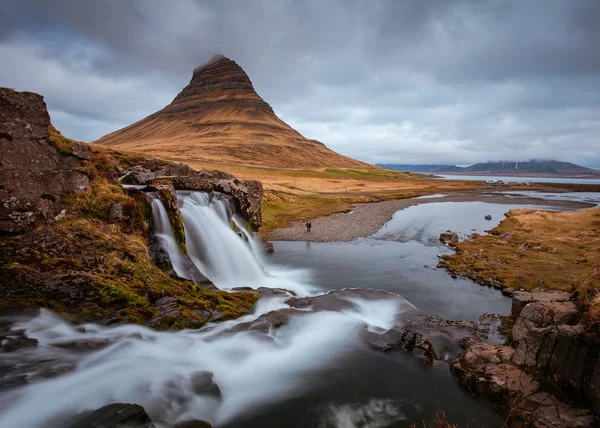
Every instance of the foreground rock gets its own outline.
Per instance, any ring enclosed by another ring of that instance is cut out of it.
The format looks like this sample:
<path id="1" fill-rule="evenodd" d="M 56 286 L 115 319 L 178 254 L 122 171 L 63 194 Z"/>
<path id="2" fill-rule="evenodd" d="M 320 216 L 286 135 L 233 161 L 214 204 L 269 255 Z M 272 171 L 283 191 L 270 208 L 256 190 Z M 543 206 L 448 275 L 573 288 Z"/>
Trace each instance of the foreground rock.
<path id="1" fill-rule="evenodd" d="M 103 407 L 94 411 L 83 414 L 67 425 L 66 428 L 155 428 L 156 426 L 152 421 L 142 406 L 135 404 L 114 403 Z M 192 420 L 175 424 L 172 428 L 211 428 L 213 425 L 201 420 Z"/>
<path id="2" fill-rule="evenodd" d="M 143 407 L 136 404 L 115 403 L 108 405 L 79 417 L 67 426 L 67 428 L 154 428 L 155 426 L 146 412 Z"/>
<path id="3" fill-rule="evenodd" d="M 597 426 L 600 407 L 600 355 L 597 337 L 587 333 L 579 321 L 579 313 L 569 293 L 547 291 L 521 292 L 517 291 L 513 293 L 512 315 L 515 321 L 510 335 L 509 344 L 504 346 L 487 344 L 475 339 L 466 340 L 464 353 L 451 365 L 457 377 L 473 394 L 489 399 L 502 412 L 518 422 L 529 423 L 535 427 L 588 427 Z"/>
<path id="4" fill-rule="evenodd" d="M 449 230 L 447 230 L 447 231 L 440 234 L 440 241 L 447 244 L 454 243 L 458 242 L 459 240 L 458 234 Z"/>

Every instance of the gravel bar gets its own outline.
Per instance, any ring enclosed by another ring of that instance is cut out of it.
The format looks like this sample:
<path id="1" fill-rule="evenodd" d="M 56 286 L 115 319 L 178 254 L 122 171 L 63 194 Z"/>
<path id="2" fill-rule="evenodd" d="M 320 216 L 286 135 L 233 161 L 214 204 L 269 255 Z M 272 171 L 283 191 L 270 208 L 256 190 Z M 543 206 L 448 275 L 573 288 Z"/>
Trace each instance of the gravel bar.
<path id="1" fill-rule="evenodd" d="M 534 198 L 510 198 L 503 195 L 493 194 L 456 194 L 433 198 L 420 199 L 418 198 L 391 200 L 372 203 L 362 203 L 356 205 L 350 213 L 339 213 L 312 219 L 312 228 L 310 233 L 306 232 L 305 222 L 296 222 L 287 227 L 274 230 L 269 234 L 268 239 L 274 241 L 295 241 L 328 242 L 351 241 L 361 237 L 370 236 L 377 232 L 384 224 L 391 220 L 395 212 L 416 205 L 440 202 L 483 202 L 513 205 L 533 205 L 548 206 L 578 209 L 589 208 L 596 205 L 579 202 L 549 200 Z"/>

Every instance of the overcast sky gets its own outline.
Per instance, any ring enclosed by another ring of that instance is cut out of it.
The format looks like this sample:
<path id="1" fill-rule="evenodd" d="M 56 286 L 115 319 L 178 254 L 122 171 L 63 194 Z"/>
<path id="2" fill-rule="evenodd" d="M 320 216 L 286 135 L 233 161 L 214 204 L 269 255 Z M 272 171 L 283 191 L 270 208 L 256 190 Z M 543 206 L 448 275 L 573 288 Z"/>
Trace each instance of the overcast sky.
<path id="1" fill-rule="evenodd" d="M 281 118 L 309 138 L 317 139 L 343 154 L 374 163 L 469 163 L 490 160 L 560 159 L 600 168 L 600 0 L 467 0 L 369 1 L 365 0 L 157 1 L 0 0 L 0 85 L 44 94 L 53 122 L 67 136 L 88 142 L 140 119 L 167 105 L 190 80 L 193 68 L 219 52 L 238 62 L 247 71 L 256 89 Z"/>

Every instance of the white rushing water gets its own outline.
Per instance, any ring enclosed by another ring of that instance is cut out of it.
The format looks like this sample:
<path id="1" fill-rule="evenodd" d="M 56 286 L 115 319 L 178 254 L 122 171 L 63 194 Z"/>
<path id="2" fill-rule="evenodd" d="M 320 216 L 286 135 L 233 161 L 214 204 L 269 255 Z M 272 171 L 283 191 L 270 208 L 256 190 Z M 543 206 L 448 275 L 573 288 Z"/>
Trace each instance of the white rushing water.
<path id="1" fill-rule="evenodd" d="M 0 391 L 0 427 L 8 428 L 61 426 L 81 412 L 93 410 L 114 402 L 136 403 L 143 406 L 157 425 L 167 427 L 181 421 L 199 419 L 220 425 L 257 406 L 299 395 L 309 387 L 312 372 L 329 364 L 359 343 L 361 330 L 381 331 L 390 328 L 400 308 L 387 301 L 353 301 L 353 308 L 342 311 L 303 312 L 304 316 L 294 316 L 282 327 L 262 333 L 244 331 L 241 324 L 253 321 L 263 314 L 288 307 L 283 296 L 262 298 L 255 306 L 253 313 L 238 319 L 209 325 L 195 331 L 161 332 L 139 325 L 103 326 L 96 324 L 74 325 L 46 310 L 33 318 L 3 319 L 13 323 L 12 330 L 38 341 L 37 347 L 20 349 L 9 354 L 3 363 L 9 370 L 0 381 L 14 378 L 27 379 L 24 386 Z M 300 295 L 314 295 L 316 289 L 298 279 L 310 277 L 306 271 L 284 269 L 262 264 L 261 250 L 241 217 L 234 215 L 228 200 L 197 192 L 183 192 L 178 195 L 186 233 L 186 245 L 192 262 L 219 287 L 226 288 L 243 285 L 287 288 Z M 187 275 L 165 208 L 156 197 L 152 202 L 155 233 L 170 256 L 175 272 L 183 277 Z M 194 379 L 202 372 L 210 372 L 222 395 L 217 397 L 197 391 Z M 232 220 L 242 237 L 231 228 Z"/>
<path id="2" fill-rule="evenodd" d="M 352 311 L 335 312 L 329 311 L 310 313 L 300 317 L 292 317 L 289 323 L 262 336 L 251 332 L 232 332 L 231 329 L 270 311 L 287 307 L 281 297 L 261 299 L 252 315 L 195 331 L 159 332 L 142 326 L 128 325 L 109 327 L 91 324 L 76 327 L 44 310 L 36 318 L 16 323 L 12 329 L 22 331 L 29 337 L 37 339 L 39 343 L 35 350 L 24 349 L 10 356 L 21 364 L 33 363 L 27 377 L 35 378 L 43 369 L 36 365 L 37 360 L 48 369 L 59 366 L 75 366 L 68 373 L 0 394 L 0 427 L 8 428 L 61 426 L 75 414 L 116 402 L 136 403 L 143 406 L 157 425 L 166 427 L 181 421 L 201 419 L 217 425 L 225 423 L 258 406 L 301 395 L 311 385 L 311 373 L 334 363 L 335 359 L 358 345 L 360 331 L 364 328 L 390 328 L 399 309 L 384 301 L 363 301 Z M 211 372 L 222 394 L 221 398 L 199 392 L 193 381 L 201 372 Z M 77 349 L 78 344 L 107 344 L 103 349 L 87 353 Z"/>
<path id="3" fill-rule="evenodd" d="M 215 196 L 200 192 L 178 192 L 178 198 L 185 228 L 187 252 L 195 266 L 219 288 L 227 290 L 235 287 L 246 286 L 254 287 L 285 288 L 301 296 L 313 295 L 317 288 L 306 283 L 306 279 L 311 275 L 305 270 L 281 269 L 275 266 L 265 267 L 260 246 L 249 231 L 243 219 L 233 212 L 230 201 L 226 198 Z M 241 239 L 232 226 L 232 222 L 245 238 Z"/>
<path id="4" fill-rule="evenodd" d="M 152 221 L 154 232 L 161 245 L 167 252 L 174 270 L 179 277 L 192 280 L 192 276 L 185 267 L 183 260 L 183 256 L 175 239 L 173 231 L 167 212 L 162 203 L 158 198 L 152 198 L 151 202 L 152 210 Z"/>

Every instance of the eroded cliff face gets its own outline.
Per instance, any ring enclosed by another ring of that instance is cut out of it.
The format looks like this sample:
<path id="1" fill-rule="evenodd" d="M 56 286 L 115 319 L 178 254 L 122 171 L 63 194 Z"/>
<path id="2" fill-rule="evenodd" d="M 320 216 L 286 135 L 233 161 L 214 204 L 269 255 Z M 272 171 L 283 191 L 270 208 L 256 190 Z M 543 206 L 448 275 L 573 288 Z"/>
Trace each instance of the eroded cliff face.
<path id="1" fill-rule="evenodd" d="M 83 161 L 91 159 L 91 151 L 85 146 L 77 144 L 75 149 L 60 146 L 59 133 L 51 136 L 49 131 L 50 119 L 42 96 L 28 92 L 18 92 L 5 88 L 0 88 L 0 233 L 13 233 L 23 231 L 34 226 L 41 221 L 52 223 L 65 215 L 65 197 L 70 193 L 84 191 L 90 188 L 89 178 L 78 170 Z"/>
<path id="2" fill-rule="evenodd" d="M 598 336 L 581 324 L 581 314 L 570 293 L 537 290 L 532 292 L 516 291 L 513 296 L 512 318 L 514 322 L 507 345 L 503 346 L 487 344 L 473 339 L 466 342 L 465 352 L 453 363 L 454 374 L 475 394 L 490 399 L 496 407 L 516 421 L 531 423 L 535 427 L 585 427 L 598 426 L 600 411 L 600 343 Z"/>
<path id="3" fill-rule="evenodd" d="M 144 323 L 160 328 L 198 327 L 209 320 L 233 318 L 248 312 L 258 297 L 253 292 L 227 293 L 200 287 L 192 282 L 169 275 L 153 264 L 149 256 L 148 243 L 151 208 L 145 194 L 139 190 L 122 188 L 116 180 L 126 174 L 135 182 L 146 182 L 161 177 L 204 175 L 212 177 L 213 188 L 229 192 L 255 227 L 260 226 L 260 205 L 263 188 L 252 183 L 246 186 L 232 176 L 222 177 L 216 172 L 207 173 L 195 172 L 185 165 L 93 147 L 67 139 L 52 127 L 43 96 L 0 88 L 0 309 L 12 306 L 40 306 L 94 321 Z"/>

